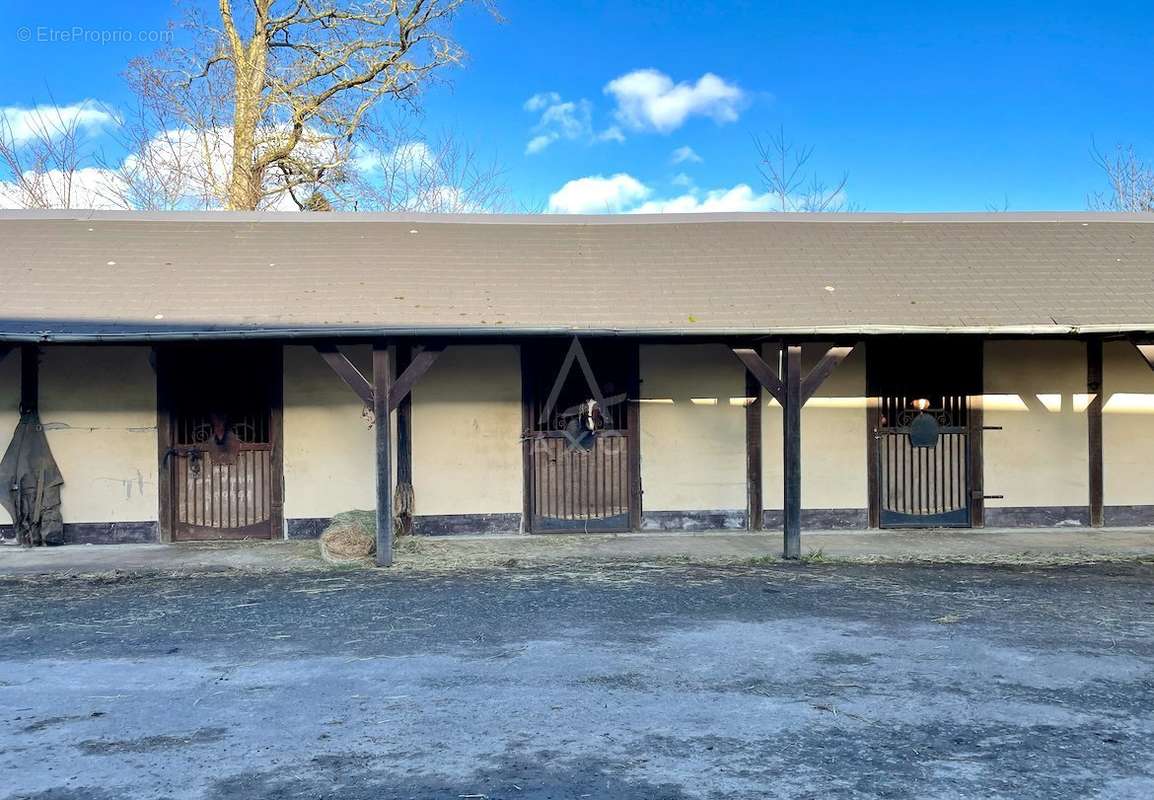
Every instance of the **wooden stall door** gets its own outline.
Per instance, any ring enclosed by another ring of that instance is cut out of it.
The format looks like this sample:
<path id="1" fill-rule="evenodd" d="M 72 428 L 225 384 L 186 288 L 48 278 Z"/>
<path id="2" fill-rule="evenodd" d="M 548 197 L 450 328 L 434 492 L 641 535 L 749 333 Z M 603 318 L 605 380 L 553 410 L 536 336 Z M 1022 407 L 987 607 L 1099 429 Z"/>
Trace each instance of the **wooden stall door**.
<path id="1" fill-rule="evenodd" d="M 279 537 L 282 525 L 280 435 L 280 350 L 234 345 L 176 348 L 162 356 L 164 391 L 170 409 L 168 417 L 168 446 L 163 455 L 163 470 L 170 484 L 168 512 L 172 537 L 175 541 Z"/>

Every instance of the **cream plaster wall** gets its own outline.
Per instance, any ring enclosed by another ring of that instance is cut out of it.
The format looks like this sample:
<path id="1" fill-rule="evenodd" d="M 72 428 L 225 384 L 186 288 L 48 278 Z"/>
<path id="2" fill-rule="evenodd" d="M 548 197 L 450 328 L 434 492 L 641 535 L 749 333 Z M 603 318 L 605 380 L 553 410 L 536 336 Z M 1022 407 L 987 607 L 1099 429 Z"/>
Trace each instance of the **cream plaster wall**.
<path id="1" fill-rule="evenodd" d="M 745 510 L 746 504 L 745 448 L 744 367 L 721 345 L 655 345 L 640 347 L 641 406 L 640 411 L 641 465 L 644 511 Z"/>
<path id="2" fill-rule="evenodd" d="M 1103 347 L 1103 479 L 1104 505 L 1154 505 L 1154 373 L 1129 342 L 1106 342 Z"/>
<path id="3" fill-rule="evenodd" d="M 1002 430 L 986 430 L 983 437 L 985 493 L 1005 497 L 986 500 L 987 507 L 1075 506 L 1088 504 L 1086 359 L 1085 346 L 1082 342 L 1034 340 L 1026 341 L 988 341 L 984 347 L 984 423 L 988 426 L 1002 426 Z"/>
<path id="4" fill-rule="evenodd" d="M 462 346 L 449 346 L 414 388 L 412 414 L 414 510 L 416 515 L 520 513 L 522 509 L 522 428 L 520 351 L 516 346 Z"/>
<path id="5" fill-rule="evenodd" d="M 284 348 L 284 498 L 286 518 L 326 518 L 343 511 L 375 508 L 375 438 L 363 413 L 363 403 L 310 346 L 289 346 Z M 371 374 L 371 349 L 367 346 L 341 348 L 366 376 Z"/>
<path id="6" fill-rule="evenodd" d="M 517 347 L 449 346 L 413 391 L 413 476 L 416 515 L 512 513 L 521 511 L 521 412 L 520 357 Z M 375 438 L 362 413 L 363 404 L 311 347 L 285 347 L 284 416 L 285 518 L 324 518 L 351 509 L 375 508 Z M 366 376 L 371 375 L 371 352 L 368 346 L 341 348 Z"/>
<path id="7" fill-rule="evenodd" d="M 94 346 L 46 346 L 41 349 L 40 384 L 40 415 L 50 446 L 65 481 L 62 497 L 62 514 L 65 522 L 107 522 L 154 521 L 158 519 L 156 376 L 150 362 L 150 347 Z M 9 375 L 12 364 L 3 367 Z"/>
<path id="8" fill-rule="evenodd" d="M 866 509 L 868 504 L 866 419 L 866 355 L 864 347 L 858 346 L 832 373 L 802 409 L 802 507 L 806 509 Z M 768 509 L 781 509 L 783 504 L 782 417 L 780 405 L 763 392 L 763 506 Z M 830 347 L 829 343 L 808 343 L 802 347 L 802 364 L 803 374 L 814 367 Z M 780 373 L 778 347 L 766 347 L 762 357 Z"/>

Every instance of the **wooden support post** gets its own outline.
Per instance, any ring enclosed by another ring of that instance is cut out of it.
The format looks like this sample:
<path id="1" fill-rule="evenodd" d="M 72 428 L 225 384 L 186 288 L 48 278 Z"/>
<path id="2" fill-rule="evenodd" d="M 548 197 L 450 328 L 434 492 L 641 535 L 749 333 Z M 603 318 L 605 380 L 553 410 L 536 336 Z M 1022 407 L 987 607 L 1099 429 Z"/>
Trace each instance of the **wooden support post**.
<path id="1" fill-rule="evenodd" d="M 643 491 L 641 474 L 640 443 L 641 420 L 640 413 L 641 380 L 640 375 L 639 346 L 635 343 L 630 343 L 628 384 L 626 401 L 628 454 L 629 492 L 629 529 L 636 531 L 641 529 L 643 510 Z M 582 351 L 581 358 L 585 359 Z"/>
<path id="2" fill-rule="evenodd" d="M 373 343 L 373 400 L 376 453 L 376 509 L 377 537 L 376 562 L 377 566 L 391 566 L 393 562 L 393 513 L 391 469 L 391 429 L 389 407 L 389 398 L 393 380 L 393 364 L 387 341 L 379 340 Z"/>
<path id="3" fill-rule="evenodd" d="M 879 430 L 881 421 L 880 406 L 880 397 L 868 396 L 866 408 L 867 497 L 868 499 L 867 526 L 872 529 L 880 528 L 881 493 L 879 439 Z"/>
<path id="4" fill-rule="evenodd" d="M 523 495 L 521 533 L 533 533 L 534 506 L 533 502 L 534 490 L 533 453 L 534 438 L 530 435 L 534 428 L 535 421 L 533 412 L 535 375 L 533 371 L 534 359 L 531 345 L 523 342 L 519 347 L 520 355 L 521 396 L 522 402 L 522 489 Z"/>
<path id="5" fill-rule="evenodd" d="M 745 419 L 746 448 L 747 498 L 747 529 L 753 531 L 761 530 L 763 526 L 763 499 L 762 484 L 763 480 L 762 443 L 763 391 L 760 381 L 747 369 L 745 375 L 745 396 L 747 400 Z"/>
<path id="6" fill-rule="evenodd" d="M 400 534 L 405 535 L 412 534 L 412 504 L 413 498 L 412 479 L 412 394 L 408 391 L 396 407 L 397 465 L 397 492 L 395 508 L 400 524 Z M 412 362 L 413 346 L 407 343 L 397 345 L 396 361 L 398 373 L 403 374 Z"/>
<path id="7" fill-rule="evenodd" d="M 782 368 L 782 378 L 785 400 L 783 404 L 783 455 L 784 489 L 783 493 L 784 541 L 784 557 L 788 559 L 800 559 L 801 470 L 801 419 L 802 399 L 801 344 L 786 344 Z"/>
<path id="8" fill-rule="evenodd" d="M 784 509 L 784 558 L 800 558 L 801 471 L 800 464 L 801 408 L 812 397 L 821 384 L 852 351 L 855 346 L 837 345 L 829 348 L 821 360 L 808 374 L 803 376 L 801 366 L 801 344 L 789 344 L 784 347 L 780 379 L 754 348 L 732 348 L 733 354 L 747 367 L 747 382 L 751 375 L 760 386 L 778 400 L 783 409 Z"/>
<path id="9" fill-rule="evenodd" d="M 37 413 L 39 409 L 39 361 L 40 357 L 39 346 L 32 344 L 26 344 L 21 346 L 21 383 L 20 414 Z"/>
<path id="10" fill-rule="evenodd" d="M 1103 389 L 1103 344 L 1100 338 L 1095 337 L 1087 340 L 1086 344 L 1087 356 L 1087 392 L 1090 400 L 1087 406 L 1089 511 L 1090 525 L 1095 528 L 1102 527 L 1104 523 L 1102 429 Z"/>

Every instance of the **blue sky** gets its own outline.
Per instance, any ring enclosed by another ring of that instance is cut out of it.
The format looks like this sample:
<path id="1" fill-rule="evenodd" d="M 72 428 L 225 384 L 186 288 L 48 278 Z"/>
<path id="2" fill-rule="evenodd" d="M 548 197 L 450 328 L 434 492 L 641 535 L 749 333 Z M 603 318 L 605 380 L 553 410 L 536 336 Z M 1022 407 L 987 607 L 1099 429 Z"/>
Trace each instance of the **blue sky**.
<path id="1" fill-rule="evenodd" d="M 832 181 L 849 172 L 847 199 L 861 209 L 877 211 L 982 210 L 1007 203 L 1012 210 L 1080 209 L 1103 182 L 1089 155 L 1092 139 L 1103 147 L 1129 143 L 1154 159 L 1154 3 L 1147 2 L 826 2 L 689 2 L 685 0 L 497 0 L 503 24 L 472 11 L 458 21 L 455 33 L 469 52 L 468 63 L 423 97 L 426 130 L 447 129 L 500 162 L 519 206 L 542 209 L 570 180 L 604 178 L 593 193 L 611 191 L 622 209 L 647 203 L 670 208 L 688 196 L 698 204 L 747 184 L 746 203 L 756 203 L 760 187 L 752 136 L 785 127 L 791 138 L 815 147 L 814 168 Z M 148 43 L 43 42 L 40 30 L 100 29 L 161 30 L 177 10 L 165 2 L 0 2 L 0 107 L 94 99 L 117 105 L 131 101 L 121 74 L 129 59 L 154 47 Z M 674 165 L 673 152 L 689 147 L 696 156 Z M 535 136 L 550 140 L 535 152 L 526 151 Z M 22 26 L 33 30 L 33 42 L 18 41 Z"/>

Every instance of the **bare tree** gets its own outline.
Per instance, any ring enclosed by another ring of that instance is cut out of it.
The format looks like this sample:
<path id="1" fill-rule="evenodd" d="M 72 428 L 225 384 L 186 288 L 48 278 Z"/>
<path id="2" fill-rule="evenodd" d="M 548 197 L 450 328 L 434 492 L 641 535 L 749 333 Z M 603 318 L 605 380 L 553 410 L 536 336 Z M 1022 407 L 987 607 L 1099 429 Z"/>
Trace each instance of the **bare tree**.
<path id="1" fill-rule="evenodd" d="M 183 22 L 193 42 L 188 48 L 168 48 L 151 59 L 133 61 L 129 75 L 145 106 L 158 116 L 169 116 L 179 121 L 177 148 L 196 151 L 204 165 L 208 191 L 225 207 L 244 210 L 273 206 L 288 196 L 307 199 L 347 180 L 346 163 L 354 152 L 367 115 L 380 101 L 391 98 L 408 104 L 445 67 L 460 63 L 464 53 L 447 31 L 453 18 L 465 5 L 488 5 L 487 0 L 220 0 L 212 19 L 194 9 Z"/>
<path id="2" fill-rule="evenodd" d="M 361 210 L 386 211 L 410 211 L 430 213 L 465 213 L 509 211 L 510 196 L 504 181 L 503 171 L 496 160 L 483 157 L 476 149 L 461 140 L 451 131 L 445 130 L 432 137 L 413 132 L 402 122 L 394 121 L 391 125 L 375 128 L 362 138 L 353 159 L 354 168 L 346 171 L 347 176 L 338 193 L 344 205 Z"/>
<path id="3" fill-rule="evenodd" d="M 94 204 L 91 199 L 103 189 L 93 184 L 99 179 L 98 172 L 85 168 L 90 154 L 90 144 L 77 109 L 65 110 L 54 104 L 27 110 L 24 114 L 19 131 L 8 117 L 0 115 L 0 166 L 5 178 L 0 184 L 0 200 L 5 205 L 29 208 L 69 208 Z"/>
<path id="4" fill-rule="evenodd" d="M 1093 160 L 1104 173 L 1109 187 L 1107 191 L 1093 194 L 1087 198 L 1089 208 L 1097 210 L 1140 212 L 1154 212 L 1154 166 L 1140 158 L 1132 146 L 1117 145 L 1111 153 L 1103 153 L 1094 144 L 1091 151 Z"/>
<path id="5" fill-rule="evenodd" d="M 781 212 L 831 212 L 852 210 L 846 203 L 844 192 L 848 182 L 848 172 L 835 184 L 828 184 L 808 168 L 815 149 L 811 146 L 800 146 L 787 138 L 783 126 L 766 140 L 754 136 L 754 143 L 759 157 L 758 168 L 765 188 L 778 197 Z"/>

